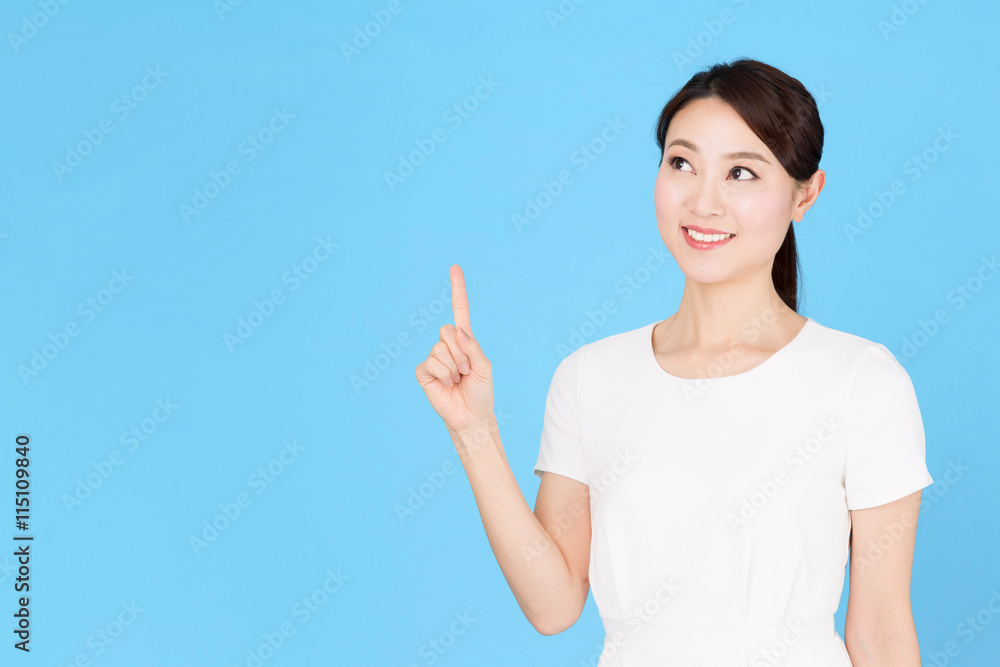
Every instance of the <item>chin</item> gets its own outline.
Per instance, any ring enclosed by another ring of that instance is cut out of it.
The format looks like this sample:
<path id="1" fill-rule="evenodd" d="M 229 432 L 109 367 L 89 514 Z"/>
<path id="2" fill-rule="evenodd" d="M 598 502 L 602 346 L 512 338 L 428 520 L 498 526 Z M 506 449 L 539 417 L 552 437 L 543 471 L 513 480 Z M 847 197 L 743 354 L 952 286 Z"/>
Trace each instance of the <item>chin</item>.
<path id="1" fill-rule="evenodd" d="M 733 277 L 727 272 L 698 270 L 686 271 L 681 267 L 686 279 L 695 282 L 706 284 L 711 284 L 725 282 Z"/>

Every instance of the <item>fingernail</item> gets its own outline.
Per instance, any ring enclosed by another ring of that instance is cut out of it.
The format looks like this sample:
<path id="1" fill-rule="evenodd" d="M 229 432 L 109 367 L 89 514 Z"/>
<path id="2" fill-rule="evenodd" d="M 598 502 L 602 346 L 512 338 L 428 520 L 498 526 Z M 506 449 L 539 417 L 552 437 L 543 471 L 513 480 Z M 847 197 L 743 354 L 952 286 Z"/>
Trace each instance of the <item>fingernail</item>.
<path id="1" fill-rule="evenodd" d="M 459 336 L 463 341 L 467 340 L 468 337 L 464 329 L 465 328 L 459 328 Z"/>
<path id="2" fill-rule="evenodd" d="M 460 375 L 456 375 L 453 379 L 453 383 L 457 384 L 460 380 Z"/>
<path id="3" fill-rule="evenodd" d="M 454 383 L 453 379 L 450 377 L 448 377 L 447 380 L 447 386 L 451 387 Z"/>
<path id="4" fill-rule="evenodd" d="M 463 362 L 460 367 L 460 371 L 462 374 L 466 374 L 470 371 L 470 367 L 468 362 Z"/>

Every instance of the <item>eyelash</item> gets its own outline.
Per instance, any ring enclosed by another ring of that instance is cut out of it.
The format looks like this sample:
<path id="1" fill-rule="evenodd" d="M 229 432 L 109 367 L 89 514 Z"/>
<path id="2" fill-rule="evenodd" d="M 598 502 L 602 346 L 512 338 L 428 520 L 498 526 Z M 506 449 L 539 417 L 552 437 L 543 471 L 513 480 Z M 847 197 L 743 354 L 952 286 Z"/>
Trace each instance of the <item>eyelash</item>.
<path id="1" fill-rule="evenodd" d="M 730 172 L 733 170 L 738 169 L 744 170 L 754 176 L 752 179 L 733 179 L 734 181 L 741 182 L 747 182 L 757 180 L 759 180 L 759 176 L 751 170 L 742 166 L 735 166 Z M 672 169 L 680 171 L 675 164 L 680 160 L 686 162 L 688 161 L 681 156 L 676 156 L 668 160 L 668 163 Z"/>

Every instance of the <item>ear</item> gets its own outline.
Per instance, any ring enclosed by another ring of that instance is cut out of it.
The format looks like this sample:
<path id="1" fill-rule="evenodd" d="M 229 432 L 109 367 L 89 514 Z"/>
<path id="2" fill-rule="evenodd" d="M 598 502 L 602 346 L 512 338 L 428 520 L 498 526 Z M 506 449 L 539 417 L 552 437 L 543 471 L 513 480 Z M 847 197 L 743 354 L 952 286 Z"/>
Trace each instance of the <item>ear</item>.
<path id="1" fill-rule="evenodd" d="M 802 190 L 798 191 L 796 195 L 796 203 L 792 213 L 793 222 L 800 222 L 803 218 L 806 212 L 815 202 L 819 194 L 822 190 L 825 184 L 825 173 L 822 169 L 818 169 L 813 175 Z"/>

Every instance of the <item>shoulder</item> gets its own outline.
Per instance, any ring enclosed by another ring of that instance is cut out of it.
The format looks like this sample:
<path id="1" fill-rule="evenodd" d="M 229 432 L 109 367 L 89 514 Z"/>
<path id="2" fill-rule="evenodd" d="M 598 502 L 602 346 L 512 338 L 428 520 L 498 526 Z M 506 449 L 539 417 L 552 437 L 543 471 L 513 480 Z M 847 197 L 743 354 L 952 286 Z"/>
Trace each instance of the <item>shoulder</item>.
<path id="1" fill-rule="evenodd" d="M 585 343 L 571 353 L 567 358 L 575 355 L 582 361 L 584 357 L 588 363 L 599 363 L 604 360 L 622 359 L 642 355 L 647 349 L 652 351 L 651 336 L 652 330 L 658 320 L 633 329 L 608 335 L 604 337 Z"/>
<path id="2" fill-rule="evenodd" d="M 844 368 L 859 370 L 863 367 L 883 367 L 902 366 L 888 348 L 880 342 L 859 335 L 829 327 L 812 320 L 812 344 L 808 351 L 813 354 L 822 355 Z"/>
<path id="3" fill-rule="evenodd" d="M 817 324 L 814 327 L 814 346 L 810 351 L 829 371 L 842 379 L 854 402 L 870 401 L 874 404 L 884 405 L 893 398 L 911 400 L 914 393 L 913 383 L 907 371 L 887 346 L 876 340 Z"/>
<path id="4" fill-rule="evenodd" d="M 568 381 L 580 381 L 582 377 L 602 378 L 606 380 L 615 372 L 624 372 L 628 369 L 633 369 L 642 362 L 644 354 L 652 355 L 651 332 L 658 320 L 637 328 L 612 334 L 589 342 L 584 343 L 564 356 L 557 367 L 556 375 Z"/>
<path id="5" fill-rule="evenodd" d="M 818 322 L 811 317 L 815 343 L 832 352 L 843 352 L 863 357 L 873 345 L 879 344 L 870 339 L 845 331 L 833 328 Z"/>

